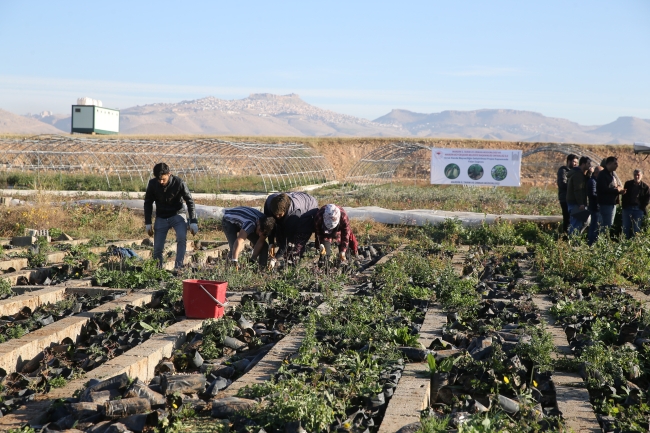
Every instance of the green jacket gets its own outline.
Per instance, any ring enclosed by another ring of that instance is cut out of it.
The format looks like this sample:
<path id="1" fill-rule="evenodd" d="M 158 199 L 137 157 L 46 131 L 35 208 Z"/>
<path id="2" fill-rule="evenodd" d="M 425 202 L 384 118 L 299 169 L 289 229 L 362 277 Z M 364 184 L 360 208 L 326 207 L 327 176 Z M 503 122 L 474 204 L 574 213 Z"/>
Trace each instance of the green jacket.
<path id="1" fill-rule="evenodd" d="M 566 200 L 567 204 L 571 204 L 580 206 L 581 205 L 587 206 L 587 188 L 586 188 L 588 177 L 581 171 L 579 167 L 574 167 L 567 175 L 567 196 Z"/>

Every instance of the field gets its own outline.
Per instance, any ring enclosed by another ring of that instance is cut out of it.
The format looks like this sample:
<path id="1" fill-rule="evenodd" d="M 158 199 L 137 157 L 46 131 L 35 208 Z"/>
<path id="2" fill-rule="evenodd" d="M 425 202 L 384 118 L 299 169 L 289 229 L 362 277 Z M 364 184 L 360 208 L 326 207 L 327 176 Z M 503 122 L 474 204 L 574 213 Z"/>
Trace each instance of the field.
<path id="1" fill-rule="evenodd" d="M 354 222 L 362 254 L 346 266 L 319 257 L 313 247 L 299 264 L 260 273 L 254 264 L 243 262 L 238 270 L 226 265 L 224 241 L 218 223 L 200 222 L 201 234 L 189 242 L 186 268 L 177 276 L 151 262 L 151 245 L 143 239 L 141 215 L 125 209 L 102 206 L 54 205 L 45 201 L 31 206 L 2 208 L 0 236 L 9 238 L 28 228 L 49 228 L 52 236 L 65 232 L 79 241 L 39 242 L 36 248 L 5 248 L 0 264 L 6 270 L 1 283 L 0 365 L 6 372 L 0 392 L 0 429 L 16 432 L 38 431 L 49 421 L 48 431 L 114 429 L 168 432 L 220 431 L 394 432 L 409 423 L 413 432 L 518 432 L 599 429 L 606 431 L 645 431 L 650 414 L 646 392 L 650 379 L 648 296 L 650 269 L 648 232 L 629 240 L 604 236 L 590 249 L 582 238 L 567 241 L 558 236 L 557 227 L 504 223 L 468 228 L 453 220 L 434 226 L 386 226 L 370 222 Z M 349 191 L 331 187 L 317 192 L 319 199 L 397 207 L 431 205 L 462 210 L 509 210 L 553 212 L 554 192 L 535 188 L 524 193 L 514 191 L 392 186 Z M 190 278 L 227 281 L 229 304 L 222 320 L 187 320 L 180 281 Z M 119 247 L 132 248 L 141 259 L 119 257 Z M 166 269 L 170 269 L 174 244 L 166 248 Z"/>
<path id="2" fill-rule="evenodd" d="M 305 258 L 268 270 L 260 270 L 244 256 L 237 269 L 226 262 L 227 244 L 218 221 L 201 219 L 199 235 L 189 238 L 184 269 L 172 273 L 175 244 L 170 232 L 163 270 L 152 261 L 152 242 L 144 238 L 142 213 L 119 207 L 74 204 L 88 194 L 62 199 L 38 193 L 25 198 L 29 205 L 0 207 L 0 236 L 3 240 L 0 283 L 0 430 L 14 432 L 83 431 L 300 433 L 389 433 L 486 432 L 649 431 L 650 319 L 645 305 L 650 301 L 650 228 L 629 241 L 620 236 L 620 213 L 612 232 L 589 248 L 583 238 L 561 238 L 557 226 L 501 222 L 469 228 L 452 219 L 437 225 L 384 225 L 368 221 L 351 221 L 361 252 L 345 264 L 319 254 L 311 244 Z M 432 186 L 405 178 L 395 184 L 362 188 L 344 184 L 328 186 L 313 192 L 321 204 L 333 202 L 347 206 L 379 206 L 391 209 L 433 209 L 503 214 L 553 215 L 559 213 L 555 188 L 543 184 L 501 189 Z M 182 297 L 184 279 L 228 281 L 228 302 L 221 319 L 189 319 Z M 86 190 L 105 189 L 99 176 L 2 173 L 0 181 L 15 187 Z M 336 163 L 348 164 L 371 148 L 389 141 L 381 139 L 308 139 L 309 143 Z M 66 234 L 74 240 L 48 242 L 41 237 L 33 246 L 14 247 L 9 240 L 27 229 L 49 230 L 53 239 Z M 229 191 L 259 190 L 257 178 L 221 179 Z M 229 207 L 237 205 L 261 206 L 262 201 L 199 199 L 197 203 Z M 195 192 L 223 192 L 202 179 L 194 185 Z M 476 145 L 480 142 L 446 140 L 447 145 Z M 142 190 L 136 181 L 124 189 Z M 350 159 L 341 157 L 349 146 Z M 610 149 L 625 154 L 623 146 Z M 639 163 L 628 155 L 627 164 Z"/>

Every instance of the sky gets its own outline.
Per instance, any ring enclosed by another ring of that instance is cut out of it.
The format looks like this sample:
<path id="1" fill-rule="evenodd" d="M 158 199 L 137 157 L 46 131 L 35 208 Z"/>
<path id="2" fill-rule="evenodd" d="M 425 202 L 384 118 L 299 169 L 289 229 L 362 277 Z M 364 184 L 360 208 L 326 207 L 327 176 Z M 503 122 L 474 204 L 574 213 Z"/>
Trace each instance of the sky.
<path id="1" fill-rule="evenodd" d="M 79 96 L 101 99 L 106 107 L 122 108 L 158 102 L 174 102 L 212 96 L 224 99 L 241 99 L 252 93 L 298 94 L 309 104 L 372 120 L 398 108 L 424 113 L 491 108 L 528 110 L 589 125 L 606 124 L 623 115 L 650 119 L 650 0 L 586 1 L 436 1 L 264 1 L 113 1 L 109 2 L 0 0 L 0 108 L 19 114 L 36 113 L 45 110 L 66 114 Z"/>

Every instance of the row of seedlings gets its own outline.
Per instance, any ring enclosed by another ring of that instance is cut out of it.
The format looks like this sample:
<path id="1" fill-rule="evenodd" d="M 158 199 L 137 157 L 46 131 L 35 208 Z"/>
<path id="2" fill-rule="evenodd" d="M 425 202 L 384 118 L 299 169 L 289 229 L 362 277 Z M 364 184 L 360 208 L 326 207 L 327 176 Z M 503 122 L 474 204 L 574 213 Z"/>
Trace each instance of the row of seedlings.
<path id="1" fill-rule="evenodd" d="M 2 400 L 0 404 L 0 412 L 4 415 L 16 407 L 34 399 L 36 393 L 47 392 L 52 388 L 64 386 L 75 374 L 74 369 L 56 359 L 50 354 L 67 353 L 69 342 L 65 341 L 60 345 L 56 345 L 47 349 L 33 359 L 25 363 L 19 371 L 8 374 L 4 370 L 0 382 L 2 386 L 0 393 Z M 28 306 L 12 316 L 3 316 L 0 320 L 0 338 L 3 342 L 13 339 L 18 339 L 29 333 L 47 326 L 65 318 L 89 311 L 99 306 L 123 296 L 126 292 L 113 292 L 109 294 L 92 296 L 81 294 L 71 294 L 65 299 L 56 303 L 39 306 L 32 312 Z"/>
<path id="2" fill-rule="evenodd" d="M 647 247 L 648 241 L 640 237 L 630 241 L 620 241 L 600 240 L 591 250 L 584 245 L 575 246 L 571 252 L 572 257 L 562 255 L 562 248 L 541 245 L 536 252 L 536 261 L 542 285 L 554 302 L 551 313 L 564 329 L 575 359 L 565 362 L 561 367 L 578 373 L 586 383 L 591 402 L 604 432 L 637 432 L 650 430 L 650 408 L 648 398 L 650 382 L 650 312 L 629 293 L 641 290 L 648 282 L 648 275 L 633 269 L 643 266 L 644 257 L 624 254 L 627 248 Z M 621 260 L 630 260 L 623 267 L 619 267 Z"/>
<path id="3" fill-rule="evenodd" d="M 110 395 L 109 400 L 103 401 L 104 395 L 95 395 L 96 389 L 81 398 L 94 404 L 104 404 L 100 411 L 103 421 L 102 426 L 119 425 L 138 432 L 153 427 L 163 428 L 183 425 L 188 428 L 197 423 L 205 422 L 205 417 L 215 410 L 215 397 L 243 375 L 249 372 L 274 346 L 314 311 L 315 307 L 322 303 L 322 296 L 318 294 L 302 294 L 280 280 L 269 284 L 266 291 L 244 295 L 238 305 L 229 309 L 223 318 L 206 320 L 200 332 L 188 334 L 186 343 L 169 357 L 162 360 L 155 369 L 156 375 L 146 384 L 137 379 L 131 388 L 137 390 L 137 395 L 127 389 Z M 138 403 L 133 397 L 148 400 L 149 404 L 136 404 L 123 412 L 121 417 L 117 417 L 110 407 L 125 399 Z M 248 399 L 220 399 L 222 411 L 232 413 L 247 405 Z M 95 418 L 79 420 L 78 428 L 89 427 Z M 60 415 L 77 416 L 72 406 L 69 411 Z M 186 419 L 197 414 L 197 419 Z M 63 418 L 63 423 L 71 418 Z"/>
<path id="4" fill-rule="evenodd" d="M 563 427 L 552 380 L 552 338 L 545 330 L 541 318 L 532 301 L 531 288 L 523 279 L 517 260 L 528 255 L 502 248 L 498 251 L 485 247 L 469 251 L 464 277 L 460 277 L 447 262 L 432 287 L 435 291 L 437 303 L 448 312 L 441 338 L 434 339 L 429 349 L 433 351 L 427 358 L 431 380 L 430 408 L 423 415 L 421 428 L 425 431 L 443 432 L 458 429 L 465 431 L 507 431 L 511 432 L 562 431 Z"/>
<path id="5" fill-rule="evenodd" d="M 45 349 L 22 367 L 20 371 L 9 376 L 3 385 L 6 398 L 3 414 L 22 404 L 33 399 L 37 393 L 47 394 L 51 389 L 65 386 L 69 380 L 81 377 L 86 373 L 99 367 L 109 360 L 119 356 L 142 343 L 172 324 L 183 319 L 176 316 L 172 309 L 162 304 L 162 299 L 159 295 L 149 304 L 145 306 L 128 305 L 122 309 L 117 309 L 95 314 L 90 318 L 75 341 L 67 338 Z"/>
<path id="6" fill-rule="evenodd" d="M 269 432 L 292 431 L 363 431 L 376 428 L 381 422 L 389 401 L 413 352 L 420 350 L 417 333 L 427 310 L 429 291 L 413 288 L 399 265 L 400 255 L 388 262 L 393 266 L 379 265 L 376 269 L 372 280 L 360 285 L 355 295 L 328 299 L 327 315 L 317 310 L 305 321 L 305 337 L 298 351 L 288 356 L 274 377 L 265 383 L 239 389 L 238 396 L 246 402 L 245 410 L 233 411 L 221 402 L 213 402 L 212 413 L 214 417 L 228 418 L 232 429 L 239 431 L 256 431 L 262 429 Z M 429 278 L 429 269 L 420 272 L 423 279 Z M 400 290 L 405 279 L 409 289 Z M 395 270 L 402 272 L 399 277 L 392 274 Z"/>
<path id="7" fill-rule="evenodd" d="M 100 384 L 92 383 L 78 404 L 69 405 L 66 409 L 59 409 L 50 415 L 50 429 L 68 427 L 71 421 L 77 422 L 77 427 L 92 431 L 96 428 L 112 426 L 125 426 L 133 431 L 139 431 L 155 426 L 162 428 L 180 424 L 189 414 L 214 414 L 233 413 L 255 402 L 241 398 L 214 399 L 217 395 L 227 390 L 228 386 L 253 368 L 277 342 L 283 338 L 308 317 L 312 317 L 316 306 L 322 303 L 322 294 L 301 294 L 297 288 L 288 283 L 286 278 L 270 281 L 266 291 L 243 296 L 240 304 L 221 319 L 205 321 L 202 332 L 188 335 L 187 343 L 173 354 L 171 358 L 163 359 L 156 368 L 156 375 L 147 385 L 138 379 L 127 388 L 123 379 L 108 380 Z M 345 279 L 343 274 L 332 273 L 329 284 L 321 284 L 319 288 L 327 288 L 330 292 L 335 284 L 340 286 Z M 201 417 L 184 423 L 201 423 Z M 303 274 L 299 272 L 289 277 L 294 279 Z M 182 314 L 177 300 L 176 312 Z M 98 418 L 106 420 L 97 425 Z M 116 404 L 122 411 L 115 411 Z M 87 411 L 90 406 L 95 411 Z M 314 265 L 313 272 L 318 272 Z"/>

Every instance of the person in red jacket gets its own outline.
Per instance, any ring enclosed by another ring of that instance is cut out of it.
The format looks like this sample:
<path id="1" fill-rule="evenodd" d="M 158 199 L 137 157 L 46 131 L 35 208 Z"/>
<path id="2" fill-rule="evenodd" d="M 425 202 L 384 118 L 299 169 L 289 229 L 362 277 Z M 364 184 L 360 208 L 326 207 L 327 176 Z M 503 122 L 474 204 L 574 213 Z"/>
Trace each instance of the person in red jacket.
<path id="1" fill-rule="evenodd" d="M 333 204 L 327 204 L 319 209 L 314 218 L 315 224 L 315 232 L 316 248 L 323 244 L 327 255 L 331 255 L 331 243 L 337 243 L 339 247 L 339 257 L 341 261 L 346 261 L 346 254 L 349 248 L 356 256 L 358 253 L 358 242 L 352 231 L 347 214 L 341 207 Z"/>

